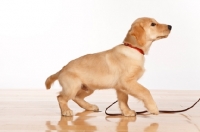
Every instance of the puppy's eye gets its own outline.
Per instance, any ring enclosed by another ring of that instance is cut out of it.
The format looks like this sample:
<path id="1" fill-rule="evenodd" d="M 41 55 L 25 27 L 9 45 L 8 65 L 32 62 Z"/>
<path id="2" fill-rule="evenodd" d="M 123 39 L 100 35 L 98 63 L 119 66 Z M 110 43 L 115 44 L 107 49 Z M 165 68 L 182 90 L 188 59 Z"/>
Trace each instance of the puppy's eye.
<path id="1" fill-rule="evenodd" d="M 151 23 L 151 26 L 155 26 L 157 24 L 155 23 Z"/>

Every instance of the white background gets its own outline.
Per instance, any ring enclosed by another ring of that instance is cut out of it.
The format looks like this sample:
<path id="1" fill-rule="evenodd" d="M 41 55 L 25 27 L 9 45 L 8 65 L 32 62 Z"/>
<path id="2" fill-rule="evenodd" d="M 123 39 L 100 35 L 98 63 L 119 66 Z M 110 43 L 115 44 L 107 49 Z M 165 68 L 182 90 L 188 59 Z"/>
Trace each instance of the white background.
<path id="1" fill-rule="evenodd" d="M 0 3 L 0 88 L 31 89 L 45 89 L 44 83 L 47 77 L 59 70 L 71 60 L 88 53 L 93 53 L 109 49 L 122 42 L 133 21 L 139 17 L 154 17 L 158 22 L 173 25 L 172 31 L 168 38 L 154 42 L 149 53 L 146 57 L 146 61 L 145 65 L 146 71 L 140 82 L 149 89 L 171 89 L 194 90 L 200 90 L 200 3 L 200 0 L 170 0 L 166 1 L 156 0 L 102 0 L 17 0 L 1 0 Z M 59 88 L 58 82 L 52 87 Z"/>

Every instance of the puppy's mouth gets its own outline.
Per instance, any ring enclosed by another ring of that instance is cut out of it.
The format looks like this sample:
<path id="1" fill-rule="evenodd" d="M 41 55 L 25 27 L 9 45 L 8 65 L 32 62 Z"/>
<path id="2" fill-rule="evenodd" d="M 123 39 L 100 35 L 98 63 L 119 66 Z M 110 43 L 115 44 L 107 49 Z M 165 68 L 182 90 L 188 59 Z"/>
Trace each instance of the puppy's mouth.
<path id="1" fill-rule="evenodd" d="M 158 36 L 157 39 L 167 38 L 169 36 L 167 35 L 163 36 Z"/>

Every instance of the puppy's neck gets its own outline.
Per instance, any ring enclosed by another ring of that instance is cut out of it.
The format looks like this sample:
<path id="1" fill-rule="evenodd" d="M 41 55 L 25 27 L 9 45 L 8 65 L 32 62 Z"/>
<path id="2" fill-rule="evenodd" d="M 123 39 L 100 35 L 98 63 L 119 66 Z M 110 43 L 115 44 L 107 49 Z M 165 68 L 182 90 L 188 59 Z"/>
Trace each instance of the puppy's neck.
<path id="1" fill-rule="evenodd" d="M 138 51 L 139 52 L 144 55 L 144 51 L 141 49 L 137 47 L 132 46 L 132 44 L 126 43 L 124 43 L 124 45 L 134 49 Z"/>
<path id="2" fill-rule="evenodd" d="M 148 53 L 152 43 L 152 41 L 147 41 L 145 45 L 142 47 L 140 48 L 144 51 L 145 55 L 148 55 Z"/>
<path id="3" fill-rule="evenodd" d="M 147 55 L 149 50 L 152 43 L 152 41 L 146 41 L 146 43 L 142 45 L 138 44 L 138 43 L 135 37 L 133 36 L 129 36 L 131 35 L 127 36 L 126 36 L 125 40 L 123 42 L 124 44 L 127 43 L 131 45 L 133 47 L 135 47 L 140 49 L 145 53 L 143 54 Z"/>

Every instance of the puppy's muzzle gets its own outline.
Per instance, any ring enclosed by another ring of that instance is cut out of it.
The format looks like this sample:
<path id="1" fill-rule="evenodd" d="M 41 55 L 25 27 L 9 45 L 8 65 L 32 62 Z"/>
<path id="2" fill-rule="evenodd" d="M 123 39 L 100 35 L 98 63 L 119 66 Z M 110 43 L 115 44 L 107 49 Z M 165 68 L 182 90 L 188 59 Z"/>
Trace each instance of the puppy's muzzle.
<path id="1" fill-rule="evenodd" d="M 168 29 L 171 30 L 172 28 L 172 26 L 170 25 L 168 25 Z"/>

